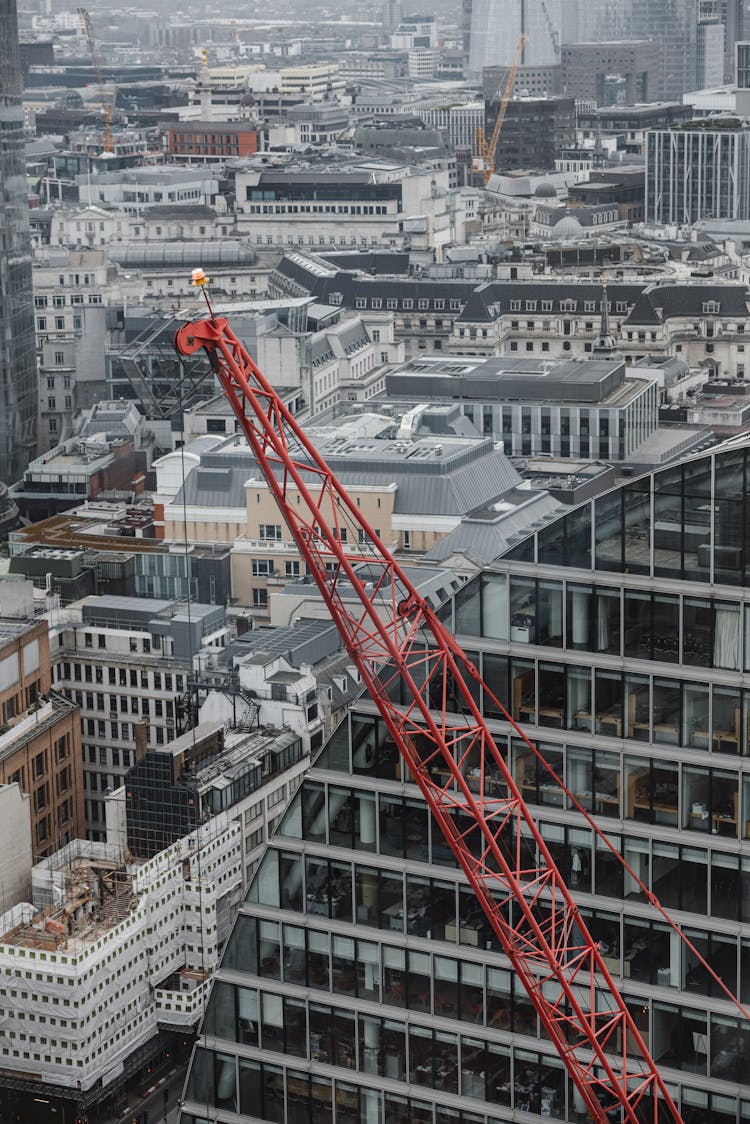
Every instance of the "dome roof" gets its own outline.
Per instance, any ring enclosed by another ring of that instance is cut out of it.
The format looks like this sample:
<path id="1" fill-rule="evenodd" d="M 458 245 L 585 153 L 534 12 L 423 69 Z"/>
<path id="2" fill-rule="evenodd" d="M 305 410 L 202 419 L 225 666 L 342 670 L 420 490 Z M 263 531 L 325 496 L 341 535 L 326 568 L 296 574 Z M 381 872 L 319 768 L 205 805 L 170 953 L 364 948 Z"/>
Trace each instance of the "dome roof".
<path id="1" fill-rule="evenodd" d="M 563 241 L 578 238 L 582 233 L 583 229 L 578 220 L 571 216 L 567 215 L 556 223 L 552 228 L 550 236 L 554 241 Z"/>
<path id="2" fill-rule="evenodd" d="M 537 186 L 533 195 L 537 198 L 557 198 L 557 191 L 553 184 L 548 181 L 542 181 Z"/>

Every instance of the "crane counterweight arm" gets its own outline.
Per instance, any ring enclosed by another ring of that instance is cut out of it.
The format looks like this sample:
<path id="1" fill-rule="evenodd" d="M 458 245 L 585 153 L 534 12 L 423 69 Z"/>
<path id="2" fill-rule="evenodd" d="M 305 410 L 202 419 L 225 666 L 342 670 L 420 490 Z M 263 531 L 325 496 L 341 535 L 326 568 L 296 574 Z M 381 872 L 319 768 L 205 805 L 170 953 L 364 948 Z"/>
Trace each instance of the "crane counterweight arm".
<path id="1" fill-rule="evenodd" d="M 204 347 L 296 544 L 401 759 L 401 776 L 419 786 L 435 819 L 594 1121 L 607 1124 L 614 1110 L 628 1124 L 679 1122 L 681 1117 L 525 802 L 515 779 L 482 716 L 476 694 L 480 679 L 452 636 L 380 539 L 355 500 L 349 495 L 223 318 L 212 315 L 180 328 L 175 341 L 178 352 L 189 356 Z"/>

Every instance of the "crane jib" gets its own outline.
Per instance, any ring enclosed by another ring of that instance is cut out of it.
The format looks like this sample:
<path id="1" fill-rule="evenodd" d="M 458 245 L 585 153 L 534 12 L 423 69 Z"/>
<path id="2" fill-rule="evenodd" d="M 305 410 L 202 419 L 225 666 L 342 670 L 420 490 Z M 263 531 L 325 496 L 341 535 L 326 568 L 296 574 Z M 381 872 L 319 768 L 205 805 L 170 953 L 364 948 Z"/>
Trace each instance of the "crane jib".
<path id="1" fill-rule="evenodd" d="M 555 862 L 476 701 L 477 671 L 394 558 L 222 316 L 214 316 L 207 298 L 210 317 L 184 325 L 176 334 L 175 349 L 185 356 L 204 348 L 301 554 L 403 762 L 402 775 L 420 789 L 578 1091 L 595 1122 L 622 1120 L 634 1124 L 665 1124 L 682 1118 Z"/>

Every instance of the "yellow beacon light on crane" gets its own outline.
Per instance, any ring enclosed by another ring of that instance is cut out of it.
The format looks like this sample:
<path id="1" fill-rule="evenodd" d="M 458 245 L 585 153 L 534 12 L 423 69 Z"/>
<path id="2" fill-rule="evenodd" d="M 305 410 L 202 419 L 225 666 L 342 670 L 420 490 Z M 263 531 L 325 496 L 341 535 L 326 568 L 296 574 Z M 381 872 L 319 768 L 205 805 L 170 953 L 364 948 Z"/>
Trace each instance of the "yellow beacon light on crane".
<path id="1" fill-rule="evenodd" d="M 191 287 L 197 287 L 204 297 L 210 315 L 213 319 L 213 312 L 208 293 L 208 287 L 210 280 L 202 268 L 194 268 L 191 274 Z"/>

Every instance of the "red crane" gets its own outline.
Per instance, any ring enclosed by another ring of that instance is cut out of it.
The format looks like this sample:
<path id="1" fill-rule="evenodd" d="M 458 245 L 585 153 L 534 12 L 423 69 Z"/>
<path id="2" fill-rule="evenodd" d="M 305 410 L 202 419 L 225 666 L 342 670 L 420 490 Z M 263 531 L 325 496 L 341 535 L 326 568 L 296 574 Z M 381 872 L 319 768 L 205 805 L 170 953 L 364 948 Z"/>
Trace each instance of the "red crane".
<path id="1" fill-rule="evenodd" d="M 682 1118 L 613 979 L 482 716 L 476 700 L 480 674 L 389 552 L 223 318 L 214 314 L 206 296 L 210 317 L 182 326 L 174 341 L 178 352 L 186 356 L 204 348 L 302 556 L 414 782 L 421 791 L 593 1119 L 604 1124 L 622 1120 L 634 1124 L 665 1124 Z M 205 286 L 205 274 L 196 269 L 193 283 Z M 398 686 L 409 700 L 405 705 L 395 701 Z"/>

